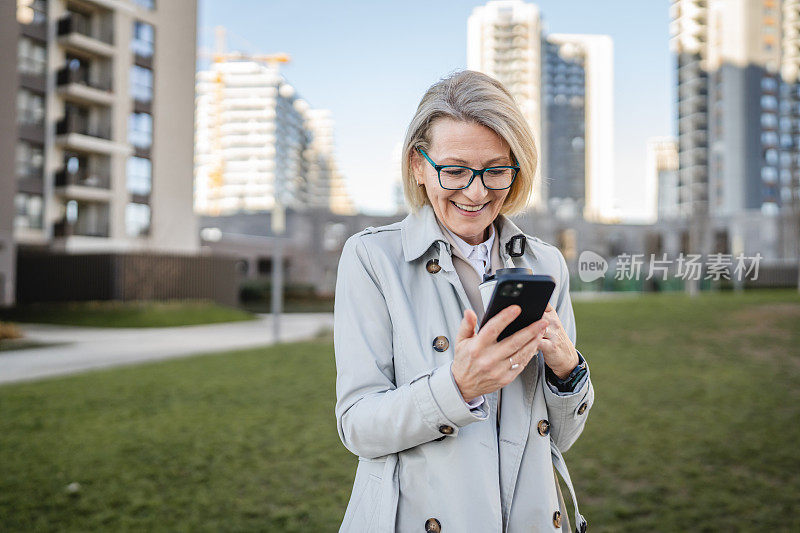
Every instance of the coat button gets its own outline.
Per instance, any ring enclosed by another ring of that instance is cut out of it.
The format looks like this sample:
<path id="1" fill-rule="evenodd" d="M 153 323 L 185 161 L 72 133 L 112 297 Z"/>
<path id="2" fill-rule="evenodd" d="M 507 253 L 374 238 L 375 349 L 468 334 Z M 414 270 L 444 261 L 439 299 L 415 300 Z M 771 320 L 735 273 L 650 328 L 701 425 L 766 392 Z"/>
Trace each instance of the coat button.
<path id="1" fill-rule="evenodd" d="M 425 531 L 431 533 L 441 533 L 441 525 L 439 521 L 435 518 L 429 518 L 425 523 Z"/>
<path id="2" fill-rule="evenodd" d="M 447 350 L 449 346 L 449 342 L 446 336 L 437 336 L 433 342 L 433 346 L 435 350 L 439 352 L 443 352 Z"/>
<path id="3" fill-rule="evenodd" d="M 587 403 L 585 402 L 581 404 L 578 409 L 577 412 L 578 415 L 582 415 L 585 411 L 587 407 Z"/>
<path id="4" fill-rule="evenodd" d="M 561 515 L 560 511 L 556 510 L 553 515 L 553 523 L 556 528 L 560 528 L 561 526 Z"/>
<path id="5" fill-rule="evenodd" d="M 439 428 L 440 433 L 447 435 L 451 435 L 454 431 L 453 427 L 448 425 L 440 425 Z"/>
<path id="6" fill-rule="evenodd" d="M 545 436 L 549 434 L 550 429 L 550 425 L 548 421 L 549 420 L 544 419 L 539 421 L 537 426 L 539 434 L 542 436 Z"/>
<path id="7" fill-rule="evenodd" d="M 437 273 L 441 270 L 441 266 L 438 263 L 438 259 L 431 259 L 426 263 L 426 268 L 428 272 L 433 274 Z"/>

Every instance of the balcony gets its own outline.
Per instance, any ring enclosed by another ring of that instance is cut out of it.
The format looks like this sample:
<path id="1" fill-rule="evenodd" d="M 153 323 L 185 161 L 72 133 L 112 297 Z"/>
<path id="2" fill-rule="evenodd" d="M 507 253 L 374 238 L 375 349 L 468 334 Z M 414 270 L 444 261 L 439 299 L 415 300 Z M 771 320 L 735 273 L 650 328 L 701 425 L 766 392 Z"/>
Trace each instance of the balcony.
<path id="1" fill-rule="evenodd" d="M 54 224 L 53 229 L 53 236 L 57 238 L 66 238 L 76 236 L 98 237 L 105 238 L 109 237 L 109 230 L 108 223 L 100 223 L 91 225 L 81 224 L 80 220 L 74 222 L 70 222 L 65 219 L 62 219 Z"/>
<path id="2" fill-rule="evenodd" d="M 109 140 L 111 139 L 111 129 L 109 124 L 91 124 L 91 121 L 86 117 L 74 114 L 68 114 L 58 121 L 56 128 L 57 135 L 79 134 Z"/>
<path id="3" fill-rule="evenodd" d="M 65 205 L 65 211 L 60 220 L 54 224 L 53 231 L 55 237 L 70 237 L 77 236 L 109 238 L 109 207 L 108 203 L 74 200 L 68 200 Z"/>
<path id="4" fill-rule="evenodd" d="M 88 170 L 84 169 L 72 172 L 64 168 L 58 171 L 55 175 L 55 183 L 56 187 L 66 187 L 73 186 L 88 187 L 106 189 L 110 189 L 110 173 L 106 172 L 99 172 L 95 170 Z"/>
<path id="5" fill-rule="evenodd" d="M 70 113 L 68 112 L 66 116 L 57 122 L 56 129 L 56 137 L 55 142 L 62 148 L 82 152 L 97 153 L 109 155 L 119 147 L 111 140 L 111 130 L 110 121 L 106 120 L 91 121 L 85 115 Z"/>
<path id="6" fill-rule="evenodd" d="M 112 25 L 109 23 L 98 24 L 97 30 L 93 29 L 92 20 L 85 16 L 74 13 L 70 13 L 58 21 L 57 31 L 59 43 L 66 47 L 106 57 L 112 57 L 114 53 Z M 97 22 L 106 22 L 98 20 Z"/>
<path id="7" fill-rule="evenodd" d="M 112 85 L 110 77 L 99 78 L 90 76 L 87 68 L 72 69 L 66 66 L 57 71 L 56 82 L 58 89 L 58 93 L 67 99 L 75 102 L 92 105 L 96 104 L 110 106 L 113 102 L 113 96 L 111 92 Z"/>
<path id="8" fill-rule="evenodd" d="M 55 174 L 55 193 L 66 200 L 74 200 L 86 202 L 101 203 L 107 204 L 112 201 L 112 193 L 110 189 L 110 175 L 91 172 L 87 175 L 86 171 L 72 173 L 63 169 Z"/>
<path id="9" fill-rule="evenodd" d="M 82 68 L 75 69 L 65 66 L 57 71 L 57 85 L 60 86 L 71 84 L 77 84 L 92 88 L 101 91 L 110 92 L 112 87 L 111 77 L 104 77 L 101 79 L 94 78 L 89 75 L 88 69 Z"/>

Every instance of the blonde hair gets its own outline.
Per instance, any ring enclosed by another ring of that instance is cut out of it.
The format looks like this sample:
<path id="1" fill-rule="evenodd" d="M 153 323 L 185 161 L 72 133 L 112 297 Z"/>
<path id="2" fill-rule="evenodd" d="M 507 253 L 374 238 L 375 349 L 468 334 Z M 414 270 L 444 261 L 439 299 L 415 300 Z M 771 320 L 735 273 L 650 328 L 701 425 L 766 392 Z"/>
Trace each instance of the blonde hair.
<path id="1" fill-rule="evenodd" d="M 498 81 L 480 72 L 464 70 L 449 75 L 431 86 L 424 95 L 407 130 L 402 152 L 401 167 L 405 198 L 413 213 L 430 201 L 423 186 L 418 185 L 412 171 L 412 154 L 418 148 L 430 150 L 430 128 L 437 119 L 448 118 L 461 121 L 478 123 L 491 129 L 506 141 L 520 169 L 499 213 L 511 215 L 522 212 L 533 189 L 538 159 L 538 153 L 532 132 L 518 105 L 508 90 Z"/>

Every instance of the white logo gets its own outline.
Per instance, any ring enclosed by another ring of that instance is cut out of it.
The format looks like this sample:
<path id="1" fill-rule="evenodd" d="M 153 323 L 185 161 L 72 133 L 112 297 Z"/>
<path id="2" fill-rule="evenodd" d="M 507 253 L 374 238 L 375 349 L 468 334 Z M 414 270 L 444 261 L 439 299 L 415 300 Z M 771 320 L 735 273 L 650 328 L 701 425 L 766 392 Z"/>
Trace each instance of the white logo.
<path id="1" fill-rule="evenodd" d="M 608 269 L 608 263 L 603 257 L 593 251 L 585 250 L 580 255 L 578 261 L 578 272 L 580 279 L 584 282 L 590 282 L 603 277 Z"/>

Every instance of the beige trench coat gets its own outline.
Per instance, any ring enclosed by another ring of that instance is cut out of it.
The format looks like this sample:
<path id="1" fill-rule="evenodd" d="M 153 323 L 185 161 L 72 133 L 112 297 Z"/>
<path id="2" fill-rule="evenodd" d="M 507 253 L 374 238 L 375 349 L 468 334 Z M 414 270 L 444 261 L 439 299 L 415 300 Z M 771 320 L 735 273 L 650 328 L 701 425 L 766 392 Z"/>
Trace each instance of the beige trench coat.
<path id="1" fill-rule="evenodd" d="M 503 389 L 499 433 L 496 422 L 497 392 L 485 395 L 486 402 L 471 410 L 460 393 L 451 372 L 456 336 L 465 309 L 471 305 L 453 265 L 450 246 L 439 226 L 429 204 L 397 223 L 363 230 L 347 239 L 339 262 L 334 308 L 334 344 L 337 373 L 335 413 L 340 440 L 359 459 L 352 491 L 340 532 L 408 532 L 423 531 L 499 533 L 558 532 L 564 523 L 553 466 L 559 471 L 573 497 L 576 529 L 586 528 L 561 452 L 567 451 L 580 435 L 595 399 L 590 374 L 579 390 L 564 396 L 556 395 L 544 382 L 544 360 L 540 351 L 517 378 Z M 548 274 L 557 281 L 551 302 L 573 344 L 576 332 L 565 259 L 557 248 L 523 232 L 508 218 L 500 214 L 495 222 L 504 266 L 531 268 L 534 274 Z M 506 245 L 515 235 L 523 235 L 526 244 L 522 256 L 512 257 Z"/>

